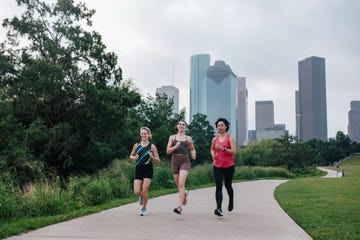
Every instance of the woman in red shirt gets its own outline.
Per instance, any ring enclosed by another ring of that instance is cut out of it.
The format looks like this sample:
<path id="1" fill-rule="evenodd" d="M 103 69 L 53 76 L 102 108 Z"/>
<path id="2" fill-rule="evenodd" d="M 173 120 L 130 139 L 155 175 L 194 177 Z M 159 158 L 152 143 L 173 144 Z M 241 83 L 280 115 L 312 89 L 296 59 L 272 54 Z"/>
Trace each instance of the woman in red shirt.
<path id="1" fill-rule="evenodd" d="M 232 186 L 232 182 L 235 170 L 234 156 L 236 152 L 236 144 L 235 140 L 231 135 L 227 133 L 231 124 L 224 118 L 219 118 L 215 123 L 218 135 L 212 139 L 211 150 L 211 154 L 213 161 L 213 167 L 214 179 L 216 186 L 216 190 L 215 194 L 217 207 L 214 211 L 214 214 L 220 217 L 223 216 L 222 209 L 222 203 L 223 197 L 222 192 L 223 180 L 224 178 L 225 187 L 229 196 L 229 200 L 228 211 L 233 211 L 234 192 Z"/>

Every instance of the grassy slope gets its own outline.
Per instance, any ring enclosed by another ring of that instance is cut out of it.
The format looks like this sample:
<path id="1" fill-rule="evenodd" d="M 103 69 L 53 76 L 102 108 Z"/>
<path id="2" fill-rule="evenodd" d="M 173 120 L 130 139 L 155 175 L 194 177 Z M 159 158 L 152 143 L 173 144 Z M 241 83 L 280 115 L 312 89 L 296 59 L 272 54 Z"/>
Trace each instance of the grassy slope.
<path id="1" fill-rule="evenodd" d="M 342 164 L 339 169 L 345 169 L 345 177 L 341 178 L 309 178 L 293 180 L 278 187 L 275 192 L 275 196 L 281 206 L 297 223 L 315 239 L 360 239 L 360 157 L 356 157 Z"/>

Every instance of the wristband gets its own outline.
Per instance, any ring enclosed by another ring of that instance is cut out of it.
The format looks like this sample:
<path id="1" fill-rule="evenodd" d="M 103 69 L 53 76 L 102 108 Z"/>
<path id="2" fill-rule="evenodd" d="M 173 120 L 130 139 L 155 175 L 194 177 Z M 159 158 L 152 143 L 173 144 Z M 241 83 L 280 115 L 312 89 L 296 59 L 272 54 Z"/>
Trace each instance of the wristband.
<path id="1" fill-rule="evenodd" d="M 227 150 L 227 148 L 225 146 L 223 149 L 223 152 L 226 152 Z"/>

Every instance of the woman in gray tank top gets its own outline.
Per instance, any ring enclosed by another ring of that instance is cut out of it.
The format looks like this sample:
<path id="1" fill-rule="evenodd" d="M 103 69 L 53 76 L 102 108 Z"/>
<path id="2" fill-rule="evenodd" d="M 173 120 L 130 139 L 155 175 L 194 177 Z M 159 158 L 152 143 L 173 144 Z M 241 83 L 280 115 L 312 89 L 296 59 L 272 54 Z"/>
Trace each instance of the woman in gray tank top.
<path id="1" fill-rule="evenodd" d="M 187 126 L 186 122 L 184 120 L 180 120 L 176 126 L 177 134 L 170 136 L 168 142 L 166 150 L 167 154 L 172 154 L 172 158 L 171 162 L 173 175 L 175 183 L 178 188 L 179 192 L 178 206 L 173 211 L 178 214 L 182 214 L 182 207 L 186 204 L 187 200 L 187 192 L 185 189 L 186 180 L 190 169 L 190 160 L 188 156 L 190 150 L 192 160 L 196 160 L 196 151 L 191 137 L 186 135 L 185 133 Z"/>

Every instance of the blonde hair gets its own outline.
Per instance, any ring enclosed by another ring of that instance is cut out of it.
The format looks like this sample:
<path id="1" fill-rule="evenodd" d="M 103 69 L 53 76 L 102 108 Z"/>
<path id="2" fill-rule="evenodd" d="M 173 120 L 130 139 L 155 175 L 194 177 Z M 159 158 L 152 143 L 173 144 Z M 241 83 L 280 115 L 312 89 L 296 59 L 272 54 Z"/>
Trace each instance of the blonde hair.
<path id="1" fill-rule="evenodd" d="M 147 131 L 147 132 L 149 135 L 149 141 L 152 137 L 151 130 L 147 127 L 142 127 L 140 128 L 140 132 L 143 130 Z"/>

